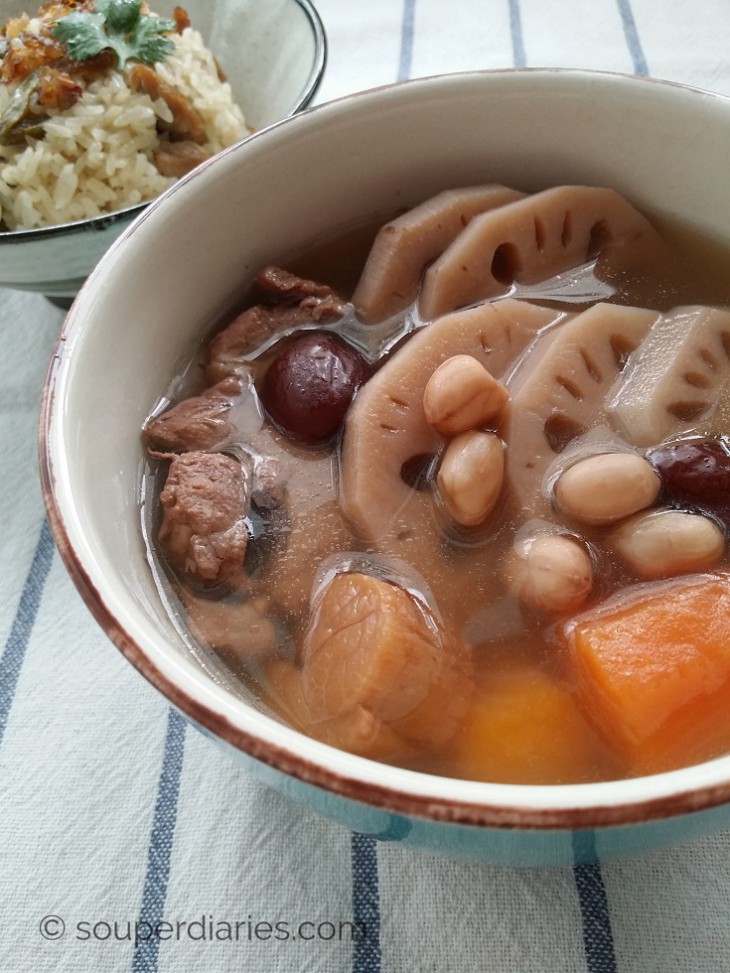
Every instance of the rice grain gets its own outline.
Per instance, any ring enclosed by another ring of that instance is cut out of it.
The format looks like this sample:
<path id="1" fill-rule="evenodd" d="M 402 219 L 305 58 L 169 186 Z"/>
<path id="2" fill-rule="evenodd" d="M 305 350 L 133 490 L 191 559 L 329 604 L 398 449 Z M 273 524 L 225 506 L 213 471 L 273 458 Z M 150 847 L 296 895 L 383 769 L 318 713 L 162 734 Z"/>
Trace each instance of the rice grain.
<path id="1" fill-rule="evenodd" d="M 0 216 L 6 229 L 28 229 L 72 221 L 106 213 L 155 198 L 176 180 L 161 175 L 153 161 L 153 152 L 160 144 L 158 122 L 169 126 L 174 117 L 163 99 L 132 91 L 121 72 L 114 70 L 87 85 L 80 99 L 68 111 L 48 110 L 49 117 L 43 124 L 44 138 L 27 138 L 20 145 L 0 145 Z M 189 28 L 172 37 L 176 51 L 155 67 L 164 82 L 182 94 L 202 116 L 208 138 L 203 148 L 211 155 L 249 134 L 242 113 L 234 101 L 229 84 L 219 79 L 214 59 L 196 30 Z M 0 85 L 0 112 L 4 111 L 12 96 L 14 86 Z"/>

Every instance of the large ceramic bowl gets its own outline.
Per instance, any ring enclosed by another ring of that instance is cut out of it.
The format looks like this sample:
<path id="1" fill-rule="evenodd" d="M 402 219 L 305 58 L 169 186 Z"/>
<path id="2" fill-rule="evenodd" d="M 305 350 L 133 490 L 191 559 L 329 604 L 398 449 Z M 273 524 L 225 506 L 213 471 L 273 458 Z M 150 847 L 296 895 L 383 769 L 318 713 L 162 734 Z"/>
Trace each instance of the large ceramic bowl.
<path id="1" fill-rule="evenodd" d="M 446 187 L 496 181 L 532 190 L 567 182 L 613 186 L 641 206 L 673 216 L 715 237 L 727 235 L 730 224 L 727 161 L 730 156 L 730 99 L 671 84 L 615 75 L 540 70 L 468 74 L 426 79 L 366 92 L 304 112 L 240 143 L 188 177 L 151 206 L 104 257 L 80 293 L 66 321 L 50 371 L 43 409 L 41 456 L 48 511 L 61 555 L 92 612 L 126 658 L 196 725 L 272 786 L 361 832 L 474 859 L 509 862 L 554 863 L 631 853 L 687 839 L 730 821 L 730 756 L 675 772 L 608 783 L 554 786 L 497 785 L 436 777 L 371 762 L 309 739 L 261 712 L 244 690 L 220 673 L 208 672 L 193 658 L 165 612 L 147 564 L 140 531 L 139 480 L 142 463 L 139 429 L 152 405 L 210 326 L 238 304 L 251 275 L 264 263 L 287 258 L 332 233 L 422 199 Z"/>
<path id="2" fill-rule="evenodd" d="M 191 0 L 183 4 L 195 28 L 199 29 L 211 50 L 219 55 L 234 94 L 249 125 L 257 130 L 299 111 L 311 100 L 321 79 L 326 62 L 326 39 L 320 17 L 309 0 Z M 0 233 L 0 286 L 39 292 L 62 301 L 73 297 L 102 254 L 145 207 L 144 203 L 100 217 L 39 229 Z M 0 0 L 0 23 L 24 11 L 34 12 L 41 0 Z M 160 0 L 151 6 L 161 15 L 171 16 L 175 0 Z"/>

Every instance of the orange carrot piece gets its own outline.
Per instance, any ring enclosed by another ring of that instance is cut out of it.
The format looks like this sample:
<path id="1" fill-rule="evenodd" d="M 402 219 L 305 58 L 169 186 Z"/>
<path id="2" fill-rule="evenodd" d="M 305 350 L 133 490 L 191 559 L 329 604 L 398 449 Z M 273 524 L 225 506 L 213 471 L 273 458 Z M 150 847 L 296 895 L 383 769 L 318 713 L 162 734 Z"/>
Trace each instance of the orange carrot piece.
<path id="1" fill-rule="evenodd" d="M 687 577 L 660 584 L 638 586 L 634 594 L 574 619 L 564 630 L 576 667 L 584 701 L 603 731 L 631 760 L 635 774 L 659 772 L 715 756 L 730 747 L 730 575 L 715 574 Z"/>

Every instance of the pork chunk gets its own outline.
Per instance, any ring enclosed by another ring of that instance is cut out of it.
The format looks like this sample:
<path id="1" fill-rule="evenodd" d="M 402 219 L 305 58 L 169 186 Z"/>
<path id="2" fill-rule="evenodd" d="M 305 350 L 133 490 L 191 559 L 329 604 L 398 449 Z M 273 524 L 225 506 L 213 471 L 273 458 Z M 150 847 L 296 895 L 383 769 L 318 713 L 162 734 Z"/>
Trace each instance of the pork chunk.
<path id="1" fill-rule="evenodd" d="M 278 637 L 275 624 L 270 616 L 268 599 L 264 597 L 247 597 L 232 596 L 227 600 L 201 598 L 183 590 L 183 598 L 189 613 L 188 620 L 192 632 L 200 641 L 216 650 L 230 663 L 235 664 L 242 661 L 256 661 L 275 655 L 278 648 Z"/>
<path id="2" fill-rule="evenodd" d="M 218 384 L 205 390 L 201 395 L 185 399 L 148 423 L 142 434 L 145 445 L 151 449 L 169 452 L 185 452 L 197 450 L 209 450 L 227 439 L 231 431 L 227 414 L 242 391 L 243 380 L 236 376 L 229 376 Z"/>
<path id="3" fill-rule="evenodd" d="M 174 567 L 205 581 L 224 581 L 241 573 L 248 539 L 248 530 L 244 519 L 248 506 L 248 482 L 241 464 L 225 454 L 194 451 L 175 456 L 172 460 L 165 485 L 160 496 L 163 509 L 163 520 L 158 537 Z"/>
<path id="4" fill-rule="evenodd" d="M 256 283 L 268 298 L 268 302 L 250 307 L 235 318 L 230 325 L 214 337 L 209 346 L 209 358 L 206 374 L 210 382 L 218 382 L 229 375 L 240 373 L 245 366 L 245 358 L 272 337 L 306 325 L 326 324 L 337 320 L 343 316 L 348 306 L 330 287 L 300 278 L 276 267 L 264 267 L 256 276 Z"/>
<path id="5" fill-rule="evenodd" d="M 310 298 L 321 299 L 330 298 L 341 304 L 342 302 L 329 285 L 302 278 L 282 268 L 272 265 L 266 265 L 256 275 L 255 281 L 258 287 L 276 300 L 285 301 L 289 303 L 300 303 Z"/>

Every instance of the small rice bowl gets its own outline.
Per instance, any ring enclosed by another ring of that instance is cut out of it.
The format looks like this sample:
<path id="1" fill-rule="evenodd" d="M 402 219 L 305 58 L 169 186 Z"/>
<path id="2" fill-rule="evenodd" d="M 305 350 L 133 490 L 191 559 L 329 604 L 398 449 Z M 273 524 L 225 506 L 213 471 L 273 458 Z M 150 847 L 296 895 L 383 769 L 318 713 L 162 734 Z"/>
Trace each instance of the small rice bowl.
<path id="1" fill-rule="evenodd" d="M 65 111 L 51 109 L 43 125 L 44 137 L 16 145 L 0 145 L 0 219 L 5 230 L 24 230 L 96 217 L 153 199 L 177 180 L 161 174 L 153 162 L 153 153 L 160 143 L 157 124 L 170 124 L 173 116 L 165 100 L 130 90 L 123 73 L 112 69 L 87 85 L 79 100 Z M 242 112 L 236 104 L 229 84 L 220 80 L 215 60 L 198 31 L 189 27 L 180 34 L 170 35 L 176 50 L 154 68 L 164 82 L 185 97 L 204 120 L 207 141 L 202 146 L 210 156 L 249 134 Z M 0 114 L 11 100 L 15 85 L 0 85 Z"/>

